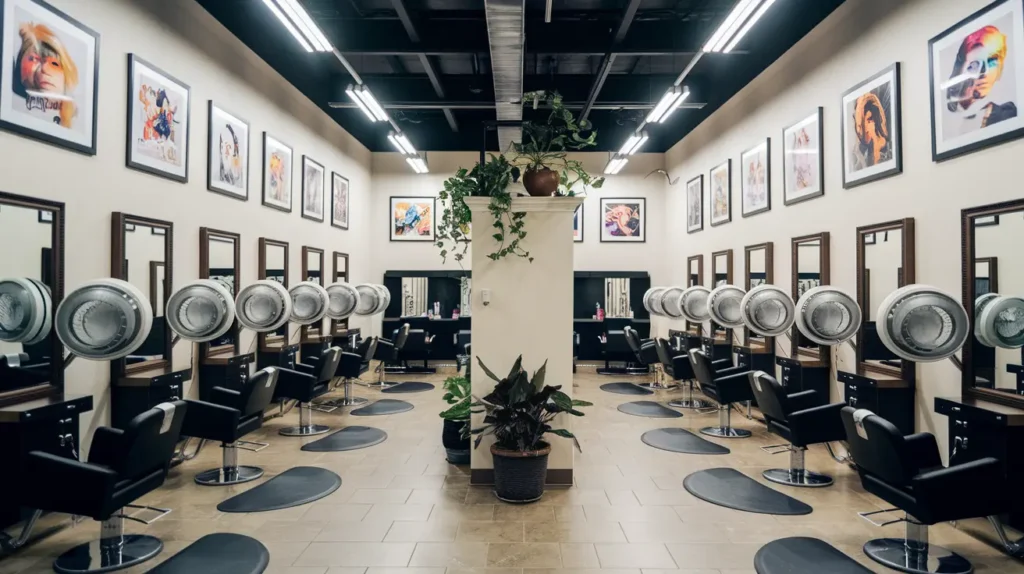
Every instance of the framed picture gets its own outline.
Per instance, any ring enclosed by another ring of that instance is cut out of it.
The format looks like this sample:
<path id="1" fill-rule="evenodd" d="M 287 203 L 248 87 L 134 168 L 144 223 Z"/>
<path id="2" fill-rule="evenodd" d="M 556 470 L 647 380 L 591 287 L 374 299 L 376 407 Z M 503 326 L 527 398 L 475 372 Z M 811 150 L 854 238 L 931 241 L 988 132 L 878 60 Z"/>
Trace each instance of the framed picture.
<path id="1" fill-rule="evenodd" d="M 331 225 L 345 230 L 349 229 L 349 181 L 335 172 L 332 172 L 332 202 Z"/>
<path id="2" fill-rule="evenodd" d="M 711 170 L 709 180 L 711 212 L 710 223 L 714 227 L 731 221 L 731 158 L 725 162 Z"/>
<path id="3" fill-rule="evenodd" d="M 575 210 L 573 218 L 573 238 L 574 242 L 584 242 L 584 205 L 582 202 Z"/>
<path id="4" fill-rule="evenodd" d="M 190 105 L 190 87 L 133 54 L 128 54 L 128 135 L 126 163 L 128 167 L 184 183 L 188 181 L 188 153 Z"/>
<path id="5" fill-rule="evenodd" d="M 249 124 L 244 120 L 224 110 L 210 100 L 208 105 L 209 109 L 208 134 L 208 190 L 246 201 L 248 197 L 249 183 L 248 179 L 249 167 Z"/>
<path id="6" fill-rule="evenodd" d="M 390 241 L 435 241 L 435 213 L 436 197 L 390 197 Z"/>
<path id="7" fill-rule="evenodd" d="M 291 147 L 277 139 L 264 132 L 263 137 L 263 174 L 262 201 L 263 205 L 287 212 L 292 212 L 292 189 L 293 151 Z"/>
<path id="8" fill-rule="evenodd" d="M 783 130 L 783 152 L 784 206 L 821 196 L 824 192 L 823 119 L 823 108 L 819 107 L 817 111 L 789 127 Z"/>
<path id="9" fill-rule="evenodd" d="M 600 242 L 645 242 L 646 220 L 646 198 L 601 198 L 600 202 L 602 217 L 602 223 L 600 235 Z"/>
<path id="10" fill-rule="evenodd" d="M 741 181 L 741 217 L 747 217 L 769 211 L 771 207 L 770 138 L 766 138 L 765 141 L 742 153 L 740 159 Z"/>
<path id="11" fill-rule="evenodd" d="M 841 139 L 842 147 L 843 187 L 847 189 L 898 174 L 902 172 L 902 147 L 900 92 L 900 64 L 896 63 L 844 93 L 842 97 L 842 130 Z"/>
<path id="12" fill-rule="evenodd" d="M 42 0 L 5 0 L 0 3 L 0 112 L 0 128 L 87 155 L 95 155 L 97 147 L 97 123 L 99 34 Z"/>
<path id="13" fill-rule="evenodd" d="M 1020 108 L 1024 101 L 1024 4 L 1019 0 L 999 0 L 974 13 L 929 41 L 929 76 L 931 100 L 932 150 L 933 161 L 945 160 L 1024 136 L 1024 117 Z"/>
<path id="14" fill-rule="evenodd" d="M 324 214 L 325 198 L 324 192 L 325 174 L 324 166 L 313 160 L 309 156 L 303 155 L 302 164 L 302 190 L 301 213 L 302 217 L 316 221 L 323 222 L 325 218 Z"/>
<path id="15" fill-rule="evenodd" d="M 703 173 L 687 182 L 686 187 L 686 216 L 687 225 L 686 229 L 687 233 L 692 233 L 703 230 L 703 200 L 704 196 L 703 191 Z"/>
<path id="16" fill-rule="evenodd" d="M 48 224 L 53 222 L 53 212 L 46 210 L 38 210 L 38 223 L 46 223 Z"/>

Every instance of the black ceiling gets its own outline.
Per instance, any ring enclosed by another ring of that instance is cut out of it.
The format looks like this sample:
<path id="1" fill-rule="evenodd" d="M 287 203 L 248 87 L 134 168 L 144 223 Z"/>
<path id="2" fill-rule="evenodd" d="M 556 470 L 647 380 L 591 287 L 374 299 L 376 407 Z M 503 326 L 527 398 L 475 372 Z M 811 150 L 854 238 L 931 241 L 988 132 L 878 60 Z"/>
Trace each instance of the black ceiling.
<path id="1" fill-rule="evenodd" d="M 331 42 L 341 52 L 387 110 L 389 104 L 407 104 L 387 111 L 419 150 L 479 150 L 483 134 L 481 122 L 496 119 L 494 110 L 480 107 L 495 102 L 483 0 L 300 0 Z M 736 4 L 736 0 L 554 0 L 551 24 L 544 22 L 545 0 L 526 1 L 524 90 L 558 90 L 567 102 L 585 104 L 604 68 L 608 71 L 589 116 L 598 130 L 598 150 L 617 150 Z M 680 109 L 664 124 L 651 127 L 645 152 L 662 152 L 671 147 L 833 11 L 843 0 L 778 0 L 731 54 L 705 54 L 683 82 L 692 91 L 688 103 L 707 103 L 702 109 Z M 390 151 L 387 123 L 370 124 L 358 109 L 332 109 L 328 102 L 350 103 L 343 89 L 353 81 L 334 54 L 306 53 L 281 25 L 261 0 L 197 0 L 203 7 L 343 127 L 373 151 Z M 498 144 L 492 131 L 487 147 L 494 150 Z M 440 110 L 440 103 L 450 103 L 454 108 Z"/>

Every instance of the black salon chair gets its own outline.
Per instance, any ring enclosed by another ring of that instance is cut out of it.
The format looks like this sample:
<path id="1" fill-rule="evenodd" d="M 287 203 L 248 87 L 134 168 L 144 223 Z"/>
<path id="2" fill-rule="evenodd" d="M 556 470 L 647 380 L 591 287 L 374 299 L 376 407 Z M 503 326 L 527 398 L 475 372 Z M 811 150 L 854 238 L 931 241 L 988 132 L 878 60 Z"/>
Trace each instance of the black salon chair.
<path id="1" fill-rule="evenodd" d="M 754 371 L 749 374 L 749 381 L 759 408 L 764 416 L 769 431 L 788 441 L 788 445 L 768 446 L 761 449 L 774 454 L 790 452 L 790 467 L 786 469 L 773 469 L 762 472 L 765 479 L 776 483 L 799 487 L 825 487 L 833 484 L 833 479 L 826 475 L 805 470 L 805 453 L 809 445 L 846 440 L 846 434 L 840 414 L 846 403 L 839 403 L 822 405 L 816 391 L 810 390 L 791 394 L 773 377 L 762 371 Z"/>
<path id="2" fill-rule="evenodd" d="M 736 429 L 731 426 L 731 404 L 753 400 L 753 393 L 747 375 L 750 371 L 747 366 L 727 366 L 728 362 L 714 363 L 702 349 L 691 349 L 689 353 L 690 361 L 701 391 L 718 404 L 719 416 L 719 425 L 715 427 L 707 427 L 700 430 L 702 434 L 723 438 L 746 438 L 751 436 L 751 432 L 744 429 Z"/>
<path id="3" fill-rule="evenodd" d="M 330 384 L 337 370 L 342 354 L 340 347 L 330 347 L 319 356 L 312 365 L 296 363 L 296 370 L 277 368 L 279 372 L 277 384 L 274 396 L 274 400 L 298 400 L 300 422 L 298 426 L 282 428 L 279 433 L 285 436 L 311 436 L 325 433 L 330 430 L 329 426 L 312 424 L 312 401 L 330 391 Z M 333 407 L 318 407 L 319 410 L 332 411 Z"/>
<path id="4" fill-rule="evenodd" d="M 710 402 L 694 398 L 695 375 L 687 353 L 673 349 L 668 340 L 660 337 L 655 343 L 655 347 L 662 370 L 669 377 L 678 385 L 684 384 L 688 386 L 687 398 L 670 401 L 669 406 L 680 408 L 697 409 L 705 409 L 715 407 Z"/>
<path id="5" fill-rule="evenodd" d="M 602 352 L 604 356 L 605 364 L 602 374 L 626 374 L 631 372 L 630 365 L 636 358 L 634 353 L 627 340 L 624 330 L 608 330 L 602 345 Z M 626 367 L 622 369 L 612 369 L 610 365 L 613 362 L 622 362 L 626 363 Z"/>
<path id="6" fill-rule="evenodd" d="M 238 390 L 232 390 L 217 386 L 211 389 L 207 401 L 188 401 L 188 413 L 181 433 L 185 436 L 221 442 L 222 454 L 222 466 L 199 473 L 195 477 L 195 483 L 211 486 L 239 484 L 260 478 L 264 473 L 263 469 L 255 466 L 242 466 L 238 464 L 238 449 L 243 448 L 255 452 L 265 449 L 269 444 L 239 440 L 244 436 L 262 427 L 264 412 L 274 398 L 279 373 L 277 368 L 269 367 L 257 372 Z"/>
<path id="7" fill-rule="evenodd" d="M 971 563 L 961 556 L 941 547 L 928 544 L 928 526 L 941 522 L 996 515 L 1009 510 L 1010 500 L 1002 466 L 996 458 L 988 457 L 948 467 L 943 466 L 935 436 L 929 433 L 919 433 L 905 436 L 893 424 L 868 410 L 843 407 L 841 415 L 850 451 L 856 464 L 863 488 L 897 508 L 860 514 L 875 525 L 869 516 L 900 510 L 906 512 L 906 518 L 885 523 L 906 521 L 906 537 L 877 539 L 867 542 L 862 549 L 868 557 L 890 568 L 909 573 L 929 573 L 934 572 L 967 574 L 973 571 Z"/>
<path id="8" fill-rule="evenodd" d="M 161 540 L 149 535 L 125 535 L 123 520 L 127 518 L 149 524 L 167 514 L 168 510 L 130 504 L 163 484 L 180 435 L 188 407 L 183 400 L 161 404 L 138 415 L 129 422 L 123 430 L 106 427 L 96 428 L 86 463 L 40 451 L 31 451 L 24 462 L 22 491 L 8 495 L 16 496 L 21 505 L 41 510 L 89 517 L 102 522 L 100 540 L 75 546 L 57 558 L 53 565 L 54 570 L 61 573 L 105 572 L 129 567 L 155 557 L 164 548 Z M 159 516 L 147 521 L 122 513 L 125 508 L 150 510 L 160 512 Z"/>
<path id="9" fill-rule="evenodd" d="M 435 370 L 429 368 L 428 364 L 432 348 L 434 337 L 430 335 L 423 329 L 410 329 L 408 335 L 404 344 L 398 353 L 398 360 L 407 372 L 427 373 L 431 373 Z M 422 361 L 422 367 L 409 367 L 409 361 Z"/>
<path id="10" fill-rule="evenodd" d="M 358 380 L 361 374 L 369 370 L 369 364 L 376 352 L 378 338 L 373 337 L 364 340 L 356 351 L 342 353 L 334 377 L 341 378 L 345 397 L 317 402 L 317 406 L 339 408 L 359 405 L 369 402 L 364 398 L 354 396 L 352 392 L 353 383 Z"/>
<path id="11" fill-rule="evenodd" d="M 411 330 L 409 323 L 405 323 L 400 328 L 395 330 L 392 339 L 378 338 L 374 359 L 379 360 L 378 371 L 379 376 L 376 384 L 382 389 L 388 388 L 393 385 L 386 381 L 386 367 L 388 363 L 393 363 L 399 360 L 399 357 L 407 341 Z M 371 386 L 368 382 L 366 386 Z"/>
<path id="12" fill-rule="evenodd" d="M 645 371 L 649 372 L 651 367 L 659 364 L 659 359 L 656 347 L 656 341 L 653 339 L 642 339 L 637 331 L 631 327 L 627 326 L 623 331 L 627 342 L 637 362 L 642 366 Z M 651 382 L 638 383 L 639 386 L 662 389 L 668 388 L 661 384 L 657 372 Z"/>

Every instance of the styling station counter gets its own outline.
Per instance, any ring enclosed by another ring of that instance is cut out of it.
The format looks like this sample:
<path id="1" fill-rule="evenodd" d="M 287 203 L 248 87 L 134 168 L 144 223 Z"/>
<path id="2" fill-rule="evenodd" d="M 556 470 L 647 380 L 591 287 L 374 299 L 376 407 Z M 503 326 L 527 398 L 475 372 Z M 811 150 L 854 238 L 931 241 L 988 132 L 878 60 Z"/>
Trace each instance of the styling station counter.
<path id="1" fill-rule="evenodd" d="M 457 355 L 462 354 L 457 348 L 456 337 L 460 331 L 467 331 L 471 329 L 471 317 L 462 316 L 457 319 L 447 318 L 412 317 L 390 318 L 384 318 L 382 326 L 382 337 L 392 339 L 394 335 L 394 331 L 407 322 L 411 330 L 422 330 L 429 336 L 434 336 L 429 348 L 431 360 L 438 360 L 455 361 Z"/>
<path id="2" fill-rule="evenodd" d="M 240 391 L 249 378 L 251 369 L 250 365 L 254 362 L 255 357 L 252 353 L 242 354 L 232 354 L 215 355 L 201 360 L 199 368 L 199 386 L 200 400 L 209 400 L 213 387 L 220 387 L 232 390 Z"/>
<path id="3" fill-rule="evenodd" d="M 649 338 L 650 329 L 650 319 L 608 318 L 602 320 L 591 318 L 573 318 L 574 330 L 579 336 L 580 345 L 577 359 L 583 361 L 604 361 L 602 338 L 611 330 L 621 330 L 626 326 L 630 326 L 637 331 L 641 339 Z"/>
<path id="4" fill-rule="evenodd" d="M 192 369 L 173 370 L 169 366 L 130 373 L 116 378 L 111 387 L 111 423 L 114 428 L 124 429 L 134 417 L 163 402 L 178 400 L 184 397 L 185 383 L 192 378 Z"/>

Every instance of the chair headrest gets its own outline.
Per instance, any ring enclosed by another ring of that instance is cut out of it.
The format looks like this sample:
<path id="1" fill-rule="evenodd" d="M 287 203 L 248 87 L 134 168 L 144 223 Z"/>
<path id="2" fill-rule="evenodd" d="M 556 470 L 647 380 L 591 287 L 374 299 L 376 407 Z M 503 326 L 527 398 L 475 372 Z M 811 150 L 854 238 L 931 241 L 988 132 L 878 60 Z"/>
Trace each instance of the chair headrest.
<path id="1" fill-rule="evenodd" d="M 175 404 L 167 402 L 158 404 L 155 408 L 163 412 L 161 425 L 159 430 L 159 434 L 165 434 L 170 430 L 173 423 L 176 409 Z"/>
<path id="2" fill-rule="evenodd" d="M 858 435 L 865 440 L 868 440 L 867 432 L 864 428 L 864 423 L 867 417 L 876 415 L 873 412 L 867 409 L 858 409 L 853 412 L 852 417 Z"/>

